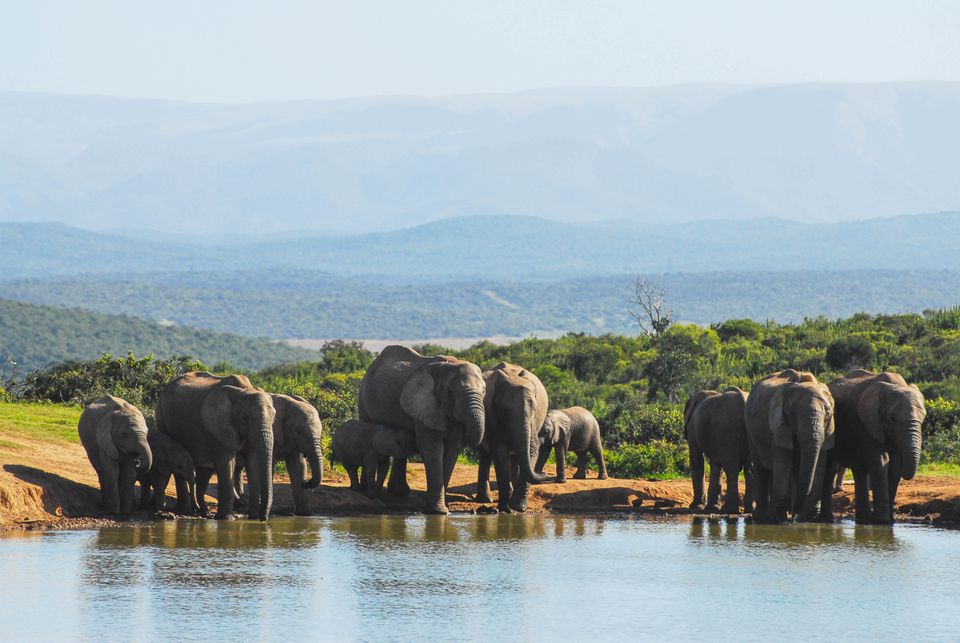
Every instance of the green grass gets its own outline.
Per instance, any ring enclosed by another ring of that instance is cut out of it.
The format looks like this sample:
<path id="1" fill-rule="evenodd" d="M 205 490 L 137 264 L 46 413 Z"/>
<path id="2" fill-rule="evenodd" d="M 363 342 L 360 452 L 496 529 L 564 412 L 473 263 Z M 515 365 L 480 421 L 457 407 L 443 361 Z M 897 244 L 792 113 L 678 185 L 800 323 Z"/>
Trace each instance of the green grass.
<path id="1" fill-rule="evenodd" d="M 918 471 L 919 475 L 931 475 L 955 477 L 960 478 L 960 464 L 946 463 L 927 463 L 920 466 Z"/>
<path id="2" fill-rule="evenodd" d="M 82 411 L 82 407 L 40 403 L 14 403 L 0 402 L 0 434 L 8 435 L 12 434 L 49 442 L 65 442 L 79 443 L 77 424 Z M 3 441 L 5 447 L 10 442 Z"/>

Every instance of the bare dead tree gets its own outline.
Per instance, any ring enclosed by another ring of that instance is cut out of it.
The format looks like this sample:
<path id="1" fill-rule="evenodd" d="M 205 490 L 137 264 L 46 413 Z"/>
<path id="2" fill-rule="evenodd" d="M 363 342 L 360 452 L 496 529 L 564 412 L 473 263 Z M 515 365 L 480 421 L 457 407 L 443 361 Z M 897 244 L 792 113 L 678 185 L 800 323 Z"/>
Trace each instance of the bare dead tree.
<path id="1" fill-rule="evenodd" d="M 667 293 L 666 289 L 658 288 L 654 283 L 637 276 L 635 280 L 633 298 L 628 302 L 631 307 L 627 311 L 639 324 L 643 334 L 658 336 L 672 324 L 671 312 L 666 305 L 666 299 Z"/>

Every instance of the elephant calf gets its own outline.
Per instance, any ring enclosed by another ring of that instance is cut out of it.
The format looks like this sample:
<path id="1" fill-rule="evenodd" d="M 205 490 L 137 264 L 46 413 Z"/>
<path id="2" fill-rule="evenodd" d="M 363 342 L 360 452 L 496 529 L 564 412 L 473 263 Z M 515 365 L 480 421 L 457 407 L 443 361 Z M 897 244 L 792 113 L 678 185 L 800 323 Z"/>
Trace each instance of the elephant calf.
<path id="1" fill-rule="evenodd" d="M 587 453 L 592 454 L 597 461 L 598 479 L 607 479 L 607 474 L 603 454 L 599 424 L 591 412 L 583 407 L 576 406 L 565 409 L 549 411 L 538 435 L 540 444 L 539 452 L 535 467 L 535 473 L 543 473 L 543 469 L 552 447 L 555 451 L 557 466 L 556 483 L 566 483 L 565 465 L 567 452 L 571 451 L 577 454 L 577 470 L 573 477 L 577 479 L 586 479 L 587 463 Z"/>
<path id="2" fill-rule="evenodd" d="M 134 489 L 138 471 L 145 472 L 151 468 L 153 459 L 145 418 L 139 409 L 121 398 L 105 396 L 88 404 L 82 413 L 78 425 L 79 436 L 90 461 L 97 473 L 100 486 L 103 512 L 114 514 L 127 514 L 132 512 Z"/>
<path id="3" fill-rule="evenodd" d="M 368 497 L 375 498 L 380 494 L 390 465 L 390 458 L 406 459 L 418 452 L 415 437 L 411 432 L 387 426 L 358 421 L 347 421 L 335 432 L 331 442 L 332 449 L 331 462 L 338 461 L 343 464 L 351 479 L 351 489 L 364 491 Z M 358 471 L 362 466 L 362 478 L 358 477 Z"/>
<path id="4" fill-rule="evenodd" d="M 742 469 L 745 473 L 745 492 L 744 507 L 747 512 L 752 511 L 753 479 L 749 463 L 750 455 L 744 413 L 747 394 L 737 387 L 730 387 L 721 393 L 713 390 L 700 390 L 687 401 L 684 410 L 684 427 L 688 445 L 693 491 L 693 500 L 689 508 L 696 510 L 716 511 L 721 489 L 720 482 L 721 470 L 725 474 L 727 487 L 724 503 L 719 509 L 722 513 L 739 513 L 740 500 L 738 476 Z M 710 479 L 706 498 L 704 498 L 704 456 L 710 463 Z"/>
<path id="5" fill-rule="evenodd" d="M 137 475 L 141 485 L 140 509 L 148 509 L 152 506 L 155 511 L 165 510 L 165 495 L 170 476 L 174 476 L 177 493 L 177 505 L 176 512 L 181 515 L 194 516 L 199 510 L 196 498 L 196 482 L 194 460 L 185 448 L 170 437 L 155 430 L 149 430 L 148 440 L 153 456 L 153 465 L 149 471 Z"/>

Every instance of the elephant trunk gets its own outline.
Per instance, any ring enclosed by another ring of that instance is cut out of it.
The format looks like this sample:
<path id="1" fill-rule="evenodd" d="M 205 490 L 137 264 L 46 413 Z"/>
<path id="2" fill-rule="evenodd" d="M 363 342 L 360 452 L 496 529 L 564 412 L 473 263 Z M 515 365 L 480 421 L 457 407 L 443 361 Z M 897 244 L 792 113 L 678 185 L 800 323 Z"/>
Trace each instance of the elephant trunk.
<path id="1" fill-rule="evenodd" d="M 520 468 L 520 472 L 523 478 L 528 482 L 532 484 L 540 484 L 547 481 L 549 477 L 545 475 L 536 473 L 534 462 L 538 455 L 539 451 L 539 441 L 537 435 L 540 427 L 533 429 L 528 421 L 523 421 L 523 429 L 520 439 L 521 444 L 517 445 L 516 453 Z"/>
<path id="2" fill-rule="evenodd" d="M 921 426 L 919 422 L 912 422 L 907 429 L 899 437 L 897 446 L 900 452 L 901 464 L 901 477 L 906 480 L 910 480 L 914 478 L 917 472 L 919 464 L 922 441 L 921 434 Z"/>
<path id="3" fill-rule="evenodd" d="M 311 478 L 303 483 L 303 487 L 308 489 L 317 487 L 322 482 L 323 474 L 323 449 L 321 439 L 318 434 L 314 439 L 312 444 L 312 448 L 306 455 L 311 472 Z"/>
<path id="4" fill-rule="evenodd" d="M 800 452 L 798 478 L 798 491 L 802 498 L 809 498 L 814 485 L 819 457 L 824 440 L 824 423 L 822 417 L 818 417 L 813 420 L 812 434 L 799 443 Z"/>
<path id="5" fill-rule="evenodd" d="M 485 412 L 482 398 L 478 395 L 470 397 L 468 404 L 468 416 L 465 423 L 464 441 L 466 447 L 477 448 L 483 438 L 485 422 Z"/>
<path id="6" fill-rule="evenodd" d="M 138 440 L 134 451 L 137 458 L 137 468 L 140 473 L 146 473 L 152 468 L 153 456 L 145 434 L 142 438 Z"/>
<path id="7" fill-rule="evenodd" d="M 272 479 L 273 475 L 273 444 L 274 440 L 271 422 L 264 422 L 261 426 L 258 433 L 254 439 L 252 447 L 256 458 L 257 475 L 261 478 L 258 513 L 256 517 L 263 521 L 267 520 L 272 505 L 273 495 Z M 255 509 L 251 506 L 251 512 Z"/>

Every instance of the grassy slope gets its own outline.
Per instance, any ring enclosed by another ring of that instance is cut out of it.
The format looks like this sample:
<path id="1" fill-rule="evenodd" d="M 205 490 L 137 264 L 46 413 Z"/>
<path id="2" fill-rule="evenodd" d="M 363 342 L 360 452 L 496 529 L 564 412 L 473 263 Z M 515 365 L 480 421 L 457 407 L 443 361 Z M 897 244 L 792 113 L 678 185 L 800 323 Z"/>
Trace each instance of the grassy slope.
<path id="1" fill-rule="evenodd" d="M 34 403 L 14 403 L 0 402 L 0 436 L 11 434 L 52 443 L 63 442 L 79 443 L 77 425 L 82 409 L 78 406 L 65 406 L 56 404 Z M 12 442 L 5 445 L 10 447 Z"/>

